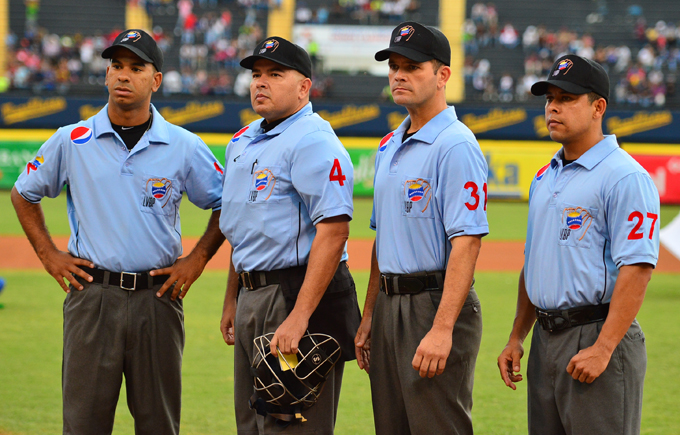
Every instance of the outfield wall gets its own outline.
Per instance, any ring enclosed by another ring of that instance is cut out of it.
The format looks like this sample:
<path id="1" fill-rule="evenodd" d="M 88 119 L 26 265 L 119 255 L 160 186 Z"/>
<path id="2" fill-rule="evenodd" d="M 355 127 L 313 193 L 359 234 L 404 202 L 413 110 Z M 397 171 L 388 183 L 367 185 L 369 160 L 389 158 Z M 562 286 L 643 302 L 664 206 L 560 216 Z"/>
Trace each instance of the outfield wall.
<path id="1" fill-rule="evenodd" d="M 516 141 L 480 140 L 480 145 L 489 165 L 488 192 L 490 198 L 526 200 L 531 182 L 537 170 L 547 164 L 559 147 L 557 143 L 544 141 Z M 660 193 L 662 203 L 671 204 L 680 204 L 680 145 L 638 144 L 624 144 L 623 146 L 651 175 Z M 21 171 L 26 170 L 27 163 L 34 160 L 37 152 L 43 142 L 53 134 L 54 130 L 0 130 L 0 188 L 10 189 Z M 355 184 L 354 193 L 358 196 L 373 196 L 374 162 L 379 138 L 341 137 L 341 141 L 346 147 L 353 162 L 355 173 Z M 226 146 L 231 138 L 231 134 L 198 133 L 223 164 Z"/>

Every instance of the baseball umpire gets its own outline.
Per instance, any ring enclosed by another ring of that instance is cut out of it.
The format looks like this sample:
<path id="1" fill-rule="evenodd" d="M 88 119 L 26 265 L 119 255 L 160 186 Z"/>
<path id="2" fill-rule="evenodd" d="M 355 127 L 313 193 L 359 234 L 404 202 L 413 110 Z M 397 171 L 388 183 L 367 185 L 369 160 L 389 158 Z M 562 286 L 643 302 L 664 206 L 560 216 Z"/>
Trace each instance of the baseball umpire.
<path id="1" fill-rule="evenodd" d="M 106 75 L 109 97 L 108 104 L 91 119 L 61 128 L 41 146 L 36 157 L 18 179 L 12 191 L 12 201 L 24 230 L 46 270 L 68 292 L 64 304 L 63 394 L 63 434 L 111 434 L 123 375 L 126 380 L 128 406 L 134 419 L 136 434 L 175 434 L 179 433 L 181 394 L 181 365 L 184 342 L 182 298 L 224 240 L 219 228 L 222 168 L 207 147 L 197 136 L 167 122 L 150 103 L 151 95 L 161 86 L 163 55 L 152 37 L 140 30 L 132 29 L 121 33 L 101 55 L 111 60 Z M 179 207 L 183 192 L 200 208 L 213 210 L 206 232 L 192 252 L 186 258 L 178 259 L 182 252 Z M 43 197 L 57 197 L 66 185 L 68 214 L 71 232 L 67 253 L 57 250 L 46 228 L 40 202 Z"/>
<path id="2" fill-rule="evenodd" d="M 253 110 L 264 118 L 253 122 L 236 133 L 227 148 L 222 208 L 229 208 L 235 219 L 220 218 L 220 227 L 233 249 L 221 327 L 225 342 L 234 345 L 235 370 L 234 379 L 236 421 L 239 435 L 274 432 L 332 434 L 334 426 L 345 360 L 354 360 L 354 338 L 360 319 L 354 283 L 347 266 L 346 242 L 352 213 L 353 168 L 348 154 L 327 122 L 314 113 L 309 98 L 312 68 L 309 56 L 302 48 L 280 37 L 270 37 L 258 44 L 252 54 L 241 61 L 240 65 L 253 71 L 250 89 Z M 304 414 L 305 422 L 298 418 L 284 428 L 261 408 L 258 413 L 248 406 L 254 392 L 251 368 L 254 352 L 254 338 L 272 332 L 271 353 L 295 354 L 300 339 L 307 330 L 313 333 L 325 333 L 335 338 L 342 348 L 342 359 L 335 367 L 326 382 L 318 402 Z"/>
<path id="3" fill-rule="evenodd" d="M 397 130 L 382 138 L 376 158 L 374 203 L 371 226 L 376 232 L 368 291 L 361 325 L 355 340 L 359 367 L 369 371 L 376 430 L 376 434 L 472 434 L 471 412 L 474 369 L 482 334 L 481 306 L 473 287 L 473 275 L 483 236 L 489 232 L 486 216 L 487 164 L 473 133 L 458 120 L 454 107 L 447 107 L 444 88 L 451 75 L 449 42 L 439 30 L 413 22 L 405 22 L 394 28 L 388 48 L 375 54 L 376 61 L 388 60 L 390 88 L 395 102 L 408 110 L 409 114 Z"/>
<path id="4" fill-rule="evenodd" d="M 659 195 L 649 174 L 618 145 L 614 135 L 603 136 L 602 123 L 609 99 L 609 79 L 603 68 L 595 62 L 573 55 L 565 55 L 555 62 L 547 80 L 533 84 L 532 94 L 546 96 L 545 117 L 551 139 L 563 145 L 547 165 L 538 171 L 531 185 L 524 267 L 520 275 L 517 310 L 508 344 L 497 359 L 500 373 L 507 387 L 515 389 L 515 382 L 521 381 L 520 360 L 523 355 L 523 340 L 534 326 L 527 371 L 529 434 L 639 434 L 646 359 L 644 335 L 635 318 L 643 301 L 647 285 L 658 258 Z"/>

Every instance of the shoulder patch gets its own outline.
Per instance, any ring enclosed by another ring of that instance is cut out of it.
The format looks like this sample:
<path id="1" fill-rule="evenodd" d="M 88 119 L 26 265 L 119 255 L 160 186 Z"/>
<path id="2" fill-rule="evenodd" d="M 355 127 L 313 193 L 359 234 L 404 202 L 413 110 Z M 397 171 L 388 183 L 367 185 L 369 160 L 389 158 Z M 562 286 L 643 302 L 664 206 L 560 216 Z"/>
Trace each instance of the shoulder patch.
<path id="1" fill-rule="evenodd" d="M 550 163 L 543 167 L 537 172 L 535 177 L 537 181 L 540 181 L 543 177 L 545 173 L 550 166 Z"/>
<path id="2" fill-rule="evenodd" d="M 78 145 L 83 145 L 90 141 L 93 135 L 92 130 L 87 127 L 81 126 L 72 130 L 70 134 L 70 138 L 73 144 Z"/>
<path id="3" fill-rule="evenodd" d="M 237 132 L 234 135 L 231 140 L 231 142 L 236 142 L 239 140 L 240 136 L 246 132 L 249 127 L 250 126 L 245 126 Z"/>
<path id="4" fill-rule="evenodd" d="M 379 152 L 383 152 L 387 148 L 387 144 L 394 134 L 394 132 L 390 132 L 390 133 L 383 137 L 381 141 L 380 140 L 379 149 L 378 147 Z"/>

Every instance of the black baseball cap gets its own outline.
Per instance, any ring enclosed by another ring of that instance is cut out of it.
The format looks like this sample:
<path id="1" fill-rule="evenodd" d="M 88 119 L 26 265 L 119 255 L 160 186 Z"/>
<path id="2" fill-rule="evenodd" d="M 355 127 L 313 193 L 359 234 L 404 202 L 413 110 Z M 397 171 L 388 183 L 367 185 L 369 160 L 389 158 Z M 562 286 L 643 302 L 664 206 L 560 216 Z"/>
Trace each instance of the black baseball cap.
<path id="1" fill-rule="evenodd" d="M 579 95 L 594 92 L 601 96 L 608 102 L 609 98 L 610 86 L 608 75 L 600 64 L 594 61 L 572 54 L 568 54 L 557 59 L 551 69 L 547 80 L 538 82 L 532 85 L 531 90 L 532 94 L 538 96 L 546 94 L 549 85 L 553 85 L 567 92 Z"/>
<path id="2" fill-rule="evenodd" d="M 312 65 L 311 60 L 307 52 L 299 46 L 281 37 L 274 36 L 265 39 L 256 46 L 252 55 L 247 57 L 240 61 L 240 65 L 245 68 L 252 70 L 256 61 L 260 59 L 267 59 L 282 65 L 296 70 L 308 78 L 312 78 Z"/>
<path id="3" fill-rule="evenodd" d="M 152 37 L 144 31 L 139 29 L 129 29 L 119 34 L 115 39 L 112 45 L 104 50 L 101 56 L 106 59 L 110 59 L 114 51 L 117 47 L 123 47 L 131 51 L 145 61 L 153 64 L 157 71 L 161 72 L 164 60 L 162 52 Z"/>
<path id="4" fill-rule="evenodd" d="M 411 21 L 400 23 L 392 32 L 389 48 L 380 51 L 375 54 L 376 61 L 383 61 L 388 59 L 391 53 L 396 53 L 404 56 L 411 60 L 418 62 L 424 62 L 435 58 L 450 67 L 451 52 L 449 41 L 442 32 L 433 27 L 427 26 Z"/>

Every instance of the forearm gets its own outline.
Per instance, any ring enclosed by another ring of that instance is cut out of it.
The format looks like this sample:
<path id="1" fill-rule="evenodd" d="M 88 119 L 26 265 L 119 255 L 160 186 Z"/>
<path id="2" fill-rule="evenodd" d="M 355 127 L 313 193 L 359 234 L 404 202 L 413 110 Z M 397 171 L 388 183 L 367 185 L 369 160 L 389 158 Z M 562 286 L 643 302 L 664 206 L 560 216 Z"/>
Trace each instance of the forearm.
<path id="1" fill-rule="evenodd" d="M 219 227 L 220 210 L 212 212 L 206 230 L 192 251 L 190 255 L 195 256 L 205 265 L 215 254 L 219 248 L 224 243 L 225 238 Z"/>
<path id="2" fill-rule="evenodd" d="M 379 290 L 379 285 L 380 275 L 379 264 L 377 260 L 376 245 L 375 239 L 372 250 L 371 267 L 366 298 L 364 306 L 363 315 L 364 318 L 372 318 L 373 313 Z"/>
<path id="3" fill-rule="evenodd" d="M 652 266 L 647 263 L 621 267 L 615 286 L 609 308 L 609 313 L 596 342 L 594 346 L 599 346 L 611 354 L 619 343 L 634 320 L 643 302 L 647 286 L 652 274 Z"/>
<path id="4" fill-rule="evenodd" d="M 34 204 L 29 202 L 21 196 L 14 186 L 11 192 L 11 200 L 21 225 L 29 241 L 33 247 L 38 257 L 42 260 L 47 252 L 57 250 L 56 246 L 50 236 L 46 226 L 43 212 L 40 204 Z"/>
<path id="5" fill-rule="evenodd" d="M 524 268 L 522 268 L 519 279 L 518 288 L 518 295 L 516 312 L 512 330 L 510 336 L 509 341 L 516 341 L 522 344 L 536 321 L 536 314 L 535 307 L 531 302 L 527 294 L 524 276 Z"/>
<path id="6" fill-rule="evenodd" d="M 232 247 L 230 257 L 229 272 L 227 282 L 227 286 L 225 294 L 225 299 L 223 305 L 223 313 L 227 311 L 229 307 L 236 304 L 237 297 L 239 289 L 238 276 L 235 269 L 233 262 L 233 249 Z"/>
<path id="7" fill-rule="evenodd" d="M 444 329 L 448 331 L 452 331 L 458 316 L 467 297 L 472 283 L 476 263 L 481 247 L 481 236 L 460 236 L 451 240 L 452 248 L 447 266 L 442 298 L 433 323 L 433 329 Z"/>
<path id="8" fill-rule="evenodd" d="M 337 269 L 349 234 L 349 225 L 348 221 L 340 222 L 330 222 L 323 221 L 317 225 L 317 232 L 311 247 L 307 271 L 294 308 L 291 315 L 295 314 L 308 319 L 317 307 Z"/>

